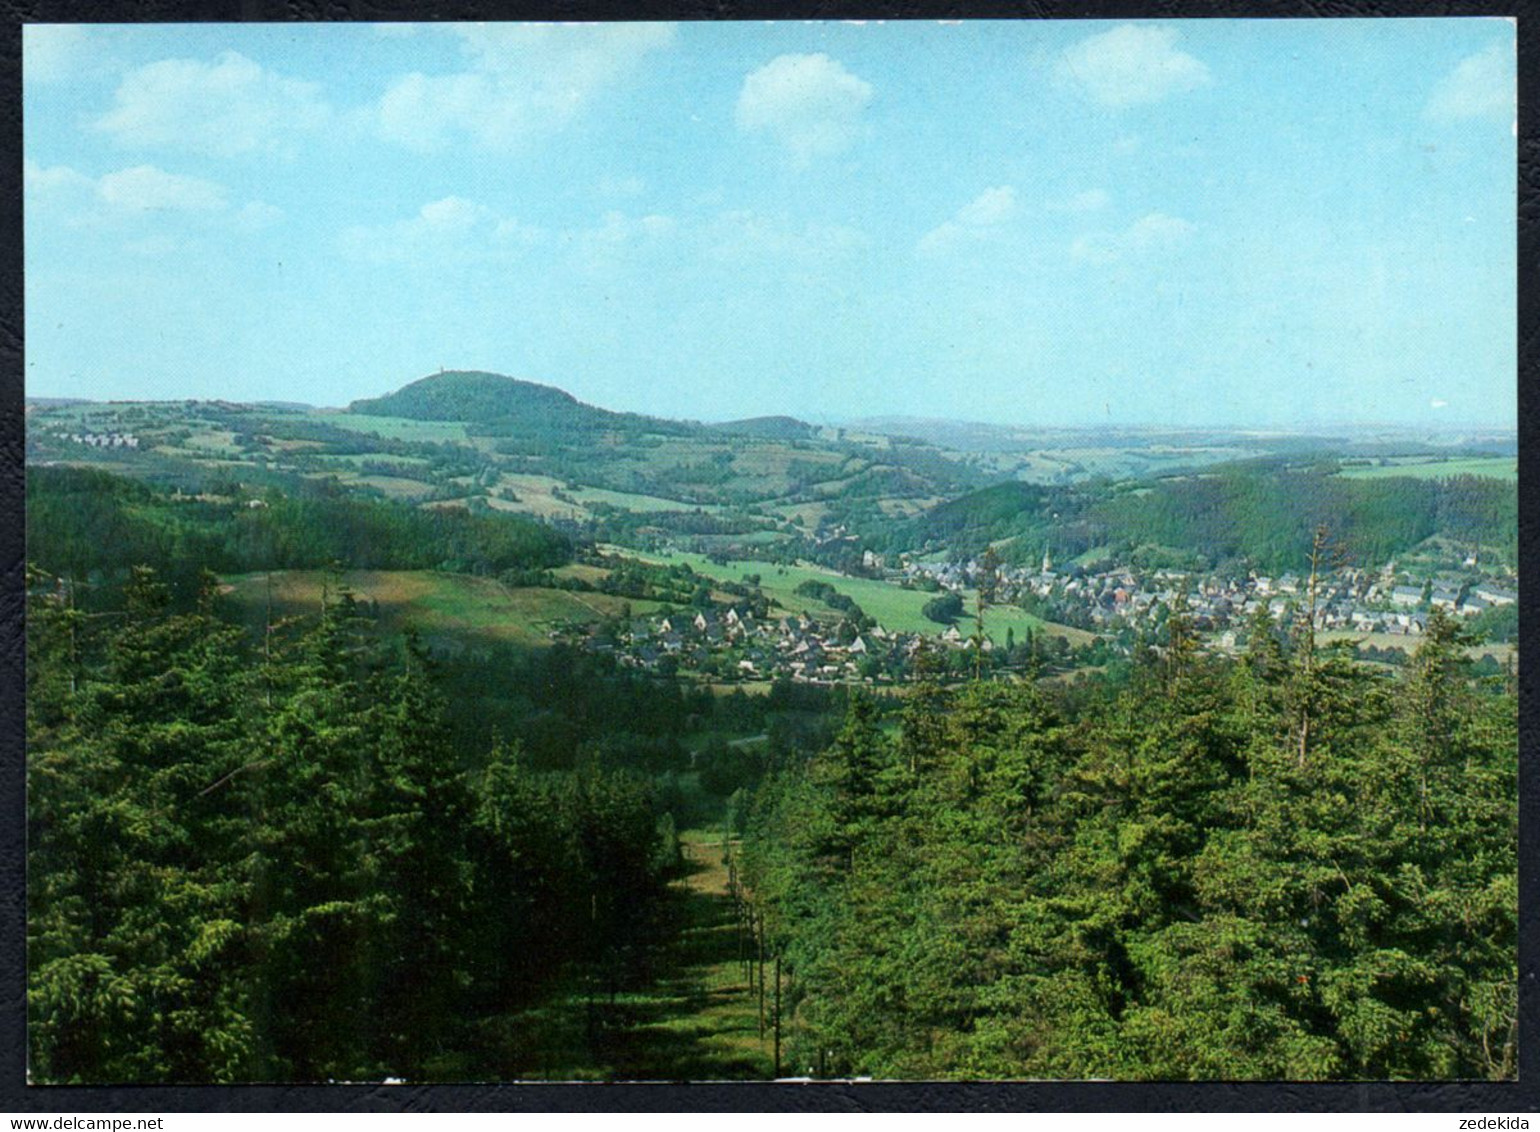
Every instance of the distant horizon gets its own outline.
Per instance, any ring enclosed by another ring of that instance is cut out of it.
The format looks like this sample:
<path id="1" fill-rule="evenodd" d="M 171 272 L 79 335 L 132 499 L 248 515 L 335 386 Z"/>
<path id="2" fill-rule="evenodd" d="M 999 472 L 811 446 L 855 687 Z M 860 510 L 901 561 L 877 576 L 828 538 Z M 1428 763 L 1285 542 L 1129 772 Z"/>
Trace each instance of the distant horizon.
<path id="1" fill-rule="evenodd" d="M 639 409 L 621 409 L 614 406 L 578 400 L 590 407 L 665 420 L 716 426 L 757 419 L 780 418 L 793 419 L 815 427 L 934 426 L 973 427 L 1001 431 L 1119 432 L 1212 433 L 1265 436 L 1276 435 L 1290 436 L 1311 435 L 1327 429 L 1354 433 L 1385 431 L 1405 433 L 1498 432 L 1517 436 L 1517 423 L 1445 420 L 1426 422 L 1328 420 L 1287 425 L 1247 423 L 1179 424 L 1132 420 L 1089 421 L 1052 424 L 1018 420 L 989 420 L 967 417 L 943 417 L 890 413 L 862 417 L 836 416 L 803 409 L 710 418 L 685 418 Z M 294 398 L 268 398 L 242 399 L 226 397 L 178 396 L 99 398 L 26 392 L 25 401 L 108 404 L 211 402 L 260 405 L 292 405 L 319 412 L 346 412 L 352 402 L 386 395 L 404 386 L 363 393 L 342 404 L 322 404 Z M 560 390 L 560 386 L 523 378 L 513 379 Z M 413 381 L 439 375 L 435 372 Z M 444 372 L 469 372 L 450 368 Z"/>
<path id="2" fill-rule="evenodd" d="M 686 420 L 775 415 L 812 403 L 832 417 L 965 415 L 1067 428 L 1116 417 L 1183 429 L 1239 420 L 1292 429 L 1339 418 L 1431 427 L 1445 418 L 1517 420 L 1516 29 L 1504 18 L 816 22 L 27 25 L 22 32 L 27 384 L 61 396 L 345 402 L 351 389 L 398 385 L 452 359 L 562 387 L 589 404 Z"/>

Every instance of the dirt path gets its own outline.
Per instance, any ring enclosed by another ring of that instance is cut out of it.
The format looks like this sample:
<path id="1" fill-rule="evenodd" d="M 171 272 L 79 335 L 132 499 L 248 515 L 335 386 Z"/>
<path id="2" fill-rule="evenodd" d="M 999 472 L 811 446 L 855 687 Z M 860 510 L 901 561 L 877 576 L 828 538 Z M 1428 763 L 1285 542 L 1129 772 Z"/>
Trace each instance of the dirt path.
<path id="1" fill-rule="evenodd" d="M 769 1029 L 761 1030 L 757 995 L 752 994 L 744 960 L 749 943 L 738 931 L 719 834 L 688 830 L 680 839 L 688 873 L 675 883 L 681 927 L 670 970 L 646 991 L 623 997 L 609 1013 L 605 1054 L 612 1080 L 766 1080 L 772 1076 L 773 1042 Z"/>

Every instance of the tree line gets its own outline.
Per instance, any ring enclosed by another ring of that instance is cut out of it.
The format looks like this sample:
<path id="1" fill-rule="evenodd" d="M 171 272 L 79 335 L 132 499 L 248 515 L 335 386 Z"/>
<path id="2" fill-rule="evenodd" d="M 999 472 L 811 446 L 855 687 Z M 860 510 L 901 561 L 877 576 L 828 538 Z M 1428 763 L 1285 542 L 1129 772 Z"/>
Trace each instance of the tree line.
<path id="1" fill-rule="evenodd" d="M 29 557 L 45 569 L 73 579 L 124 580 L 134 565 L 154 562 L 181 592 L 193 593 L 201 569 L 225 573 L 326 567 L 338 561 L 353 569 L 432 569 L 486 575 L 557 567 L 571 560 L 572 546 L 568 537 L 536 521 L 505 514 L 475 515 L 458 508 L 428 509 L 318 490 L 305 496 L 271 491 L 249 497 L 181 498 L 138 482 L 92 469 L 54 467 L 28 469 L 26 519 Z"/>
<path id="2" fill-rule="evenodd" d="M 1211 566 L 1244 560 L 1265 572 L 1304 569 L 1311 530 L 1328 522 L 1341 549 L 1355 562 L 1384 563 L 1437 534 L 1516 562 L 1517 494 L 1514 482 L 1464 475 L 1439 480 L 1398 477 L 1353 479 L 1339 476 L 1335 460 L 1301 465 L 1262 460 L 1212 469 L 1203 473 L 1116 484 L 1097 479 L 1074 485 L 1002 484 L 964 495 L 907 520 L 865 515 L 854 520 L 866 546 L 889 554 L 943 545 L 958 557 L 981 553 L 990 544 L 1007 543 L 1001 552 L 1012 561 L 1031 563 L 1047 544 L 1059 561 L 1098 547 L 1114 548 L 1125 558 L 1140 547 L 1167 548 L 1194 562 L 1200 557 Z"/>
<path id="3" fill-rule="evenodd" d="M 1247 655 L 1230 662 L 1198 653 L 1186 615 L 1178 611 L 1120 689 L 1093 677 L 1059 694 L 1043 685 L 988 680 L 954 692 L 929 683 L 904 702 L 895 731 L 870 702 L 854 700 L 833 743 L 810 761 L 781 760 L 754 795 L 737 872 L 784 983 L 781 1012 L 787 1072 L 905 1078 L 1372 1079 L 1513 1078 L 1517 1019 L 1516 702 L 1512 676 L 1481 680 L 1470 671 L 1459 629 L 1436 611 L 1418 654 L 1398 678 L 1257 623 Z"/>

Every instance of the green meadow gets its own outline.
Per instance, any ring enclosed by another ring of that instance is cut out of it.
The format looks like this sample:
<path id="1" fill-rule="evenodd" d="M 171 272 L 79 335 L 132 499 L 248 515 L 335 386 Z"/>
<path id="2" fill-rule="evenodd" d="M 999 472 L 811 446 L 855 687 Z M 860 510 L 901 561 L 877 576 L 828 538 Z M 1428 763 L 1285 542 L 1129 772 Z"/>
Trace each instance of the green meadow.
<path id="1" fill-rule="evenodd" d="M 1384 465 L 1352 465 L 1343 467 L 1339 474 L 1345 478 L 1366 479 L 1397 477 L 1424 479 L 1443 479 L 1466 475 L 1506 480 L 1517 480 L 1517 459 L 1511 456 L 1442 458 L 1417 456 L 1419 457 L 1390 457 Z"/>
<path id="2" fill-rule="evenodd" d="M 702 555 L 683 552 L 648 555 L 632 553 L 633 557 L 659 564 L 686 564 L 701 575 L 724 581 L 740 582 L 745 574 L 759 574 L 761 590 L 787 610 L 827 616 L 830 611 L 823 603 L 794 591 L 802 583 L 811 579 L 829 584 L 855 602 L 888 631 L 931 634 L 943 632 L 945 627 L 923 616 L 922 609 L 936 595 L 925 591 L 906 589 L 891 582 L 847 576 L 812 565 L 785 565 L 753 560 L 734 560 L 724 567 Z M 1073 645 L 1092 640 L 1094 635 L 1075 628 L 1049 623 L 1013 606 L 1000 605 L 986 609 L 986 625 L 990 639 L 1003 642 L 1008 627 L 1019 632 L 1026 629 L 1066 637 Z M 967 613 L 957 624 L 964 634 L 972 631 L 975 594 L 964 594 Z"/>

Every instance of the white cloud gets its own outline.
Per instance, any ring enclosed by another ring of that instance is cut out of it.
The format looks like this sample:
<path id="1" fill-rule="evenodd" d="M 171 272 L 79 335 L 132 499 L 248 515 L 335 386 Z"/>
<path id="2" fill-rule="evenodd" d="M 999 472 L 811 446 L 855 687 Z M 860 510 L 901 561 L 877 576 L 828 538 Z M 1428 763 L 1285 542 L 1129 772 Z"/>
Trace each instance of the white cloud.
<path id="1" fill-rule="evenodd" d="M 295 135 L 324 126 L 331 116 L 316 84 L 278 75 L 234 51 L 225 51 L 211 63 L 192 59 L 170 59 L 148 64 L 127 74 L 115 93 L 115 106 L 93 124 L 123 147 L 179 149 L 216 156 L 231 156 L 255 152 L 279 153 Z"/>
<path id="2" fill-rule="evenodd" d="M 1446 400 L 1436 398 L 1431 400 L 1429 404 L 1431 409 L 1436 410 L 1444 409 L 1448 407 L 1448 401 Z"/>
<path id="3" fill-rule="evenodd" d="M 29 204 L 55 200 L 72 193 L 95 192 L 95 181 L 68 166 L 43 167 L 29 157 L 23 161 L 23 177 L 24 193 Z"/>
<path id="4" fill-rule="evenodd" d="M 542 229 L 521 223 L 480 204 L 455 195 L 424 204 L 415 217 L 375 226 L 359 225 L 342 231 L 338 240 L 343 254 L 350 259 L 377 264 L 416 262 L 447 262 L 460 264 L 506 257 L 545 239 Z"/>
<path id="5" fill-rule="evenodd" d="M 917 243 L 917 251 L 926 255 L 944 254 L 966 244 L 987 239 L 1017 213 L 1017 192 L 1012 186 L 1000 186 L 987 189 L 977 197 L 965 205 L 951 218 L 925 234 Z"/>
<path id="6" fill-rule="evenodd" d="M 372 264 L 445 264 L 460 268 L 501 269 L 518 262 L 524 272 L 535 262 L 544 273 L 574 272 L 581 276 L 636 272 L 649 279 L 662 261 L 673 271 L 692 265 L 714 269 L 727 268 L 736 275 L 763 269 L 789 269 L 810 274 L 847 261 L 869 243 L 864 233 L 846 226 L 795 222 L 784 216 L 734 210 L 691 219 L 655 213 L 605 212 L 592 223 L 550 229 L 522 223 L 480 203 L 452 195 L 427 204 L 411 217 L 381 224 L 352 226 L 339 234 L 338 245 L 345 258 Z"/>
<path id="7" fill-rule="evenodd" d="M 1491 118 L 1506 122 L 1514 117 L 1516 102 L 1516 73 L 1514 47 L 1510 44 L 1498 43 L 1463 60 L 1435 86 L 1424 113 L 1428 120 L 1439 123 L 1450 123 L 1472 119 Z"/>
<path id="8" fill-rule="evenodd" d="M 374 125 L 382 137 L 418 150 L 435 150 L 462 135 L 489 149 L 507 149 L 529 137 L 559 131 L 585 110 L 601 92 L 631 73 L 649 53 L 673 44 L 674 26 L 656 23 L 597 25 L 470 24 L 454 28 L 467 62 L 467 69 L 442 75 L 408 74 L 391 83 L 373 110 Z"/>
<path id="9" fill-rule="evenodd" d="M 25 83 L 55 83 L 69 80 L 78 76 L 91 50 L 91 41 L 87 28 L 80 25 L 25 25 L 22 29 L 23 59 L 23 74 Z"/>
<path id="10" fill-rule="evenodd" d="M 1183 219 L 1153 211 L 1120 231 L 1104 231 L 1089 233 L 1078 238 L 1071 245 L 1071 255 L 1076 259 L 1091 263 L 1107 264 L 1130 258 L 1174 249 L 1184 243 L 1196 229 L 1195 225 Z"/>
<path id="11" fill-rule="evenodd" d="M 176 217 L 175 231 L 222 229 L 245 233 L 261 232 L 285 218 L 283 210 L 257 199 L 236 207 L 231 204 L 226 186 L 210 180 L 171 173 L 149 164 L 120 169 L 95 179 L 67 166 L 44 167 L 29 158 L 23 161 L 25 206 L 29 216 L 48 216 L 48 222 L 75 228 L 91 228 L 142 233 L 155 218 Z M 175 241 L 172 233 L 164 231 L 124 243 L 127 250 L 163 249 Z"/>
<path id="12" fill-rule="evenodd" d="M 199 178 L 168 173 L 150 165 L 140 165 L 105 175 L 95 184 L 98 198 L 114 208 L 132 212 L 216 212 L 227 208 L 226 190 L 219 184 Z"/>
<path id="13" fill-rule="evenodd" d="M 1048 210 L 1054 212 L 1080 214 L 1097 211 L 1107 206 L 1110 202 L 1110 196 L 1105 190 L 1098 188 L 1081 192 L 1065 199 L 1048 203 Z"/>
<path id="14" fill-rule="evenodd" d="M 1053 68 L 1057 81 L 1102 106 L 1118 109 L 1156 102 L 1173 94 L 1191 91 L 1210 82 L 1210 73 L 1204 63 L 1174 46 L 1179 34 L 1174 27 L 1125 24 L 1085 39 L 1065 50 Z"/>
<path id="15" fill-rule="evenodd" d="M 740 130 L 749 133 L 767 132 L 787 148 L 796 163 L 804 166 L 816 158 L 833 155 L 848 149 L 860 134 L 862 112 L 873 96 L 873 86 L 847 71 L 841 63 L 821 54 L 782 54 L 746 76 L 737 101 L 735 119 Z"/>

